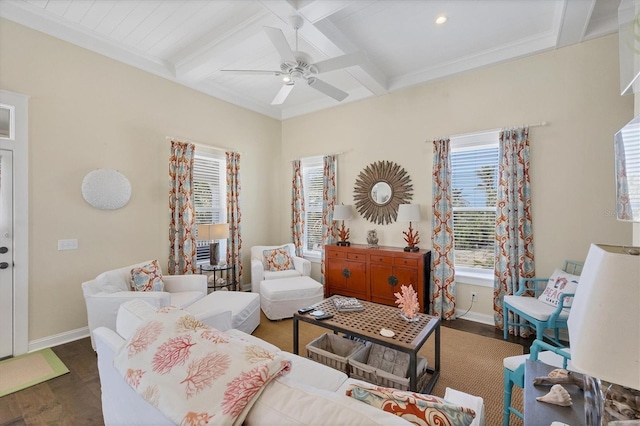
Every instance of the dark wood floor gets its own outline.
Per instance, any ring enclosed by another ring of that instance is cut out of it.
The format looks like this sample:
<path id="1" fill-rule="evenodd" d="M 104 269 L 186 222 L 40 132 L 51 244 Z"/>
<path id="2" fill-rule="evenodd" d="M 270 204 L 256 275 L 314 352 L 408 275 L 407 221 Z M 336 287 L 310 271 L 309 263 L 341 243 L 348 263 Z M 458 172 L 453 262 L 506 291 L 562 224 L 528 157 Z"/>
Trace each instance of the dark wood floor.
<path id="1" fill-rule="evenodd" d="M 100 398 L 101 394 L 96 355 L 91 346 L 89 338 L 76 341 L 52 348 L 69 369 L 70 373 L 12 394 L 0 398 L 0 426 L 37 425 L 79 425 L 86 426 L 103 424 Z M 451 321 L 443 321 L 444 326 L 502 340 L 502 332 L 491 326 L 461 319 Z M 510 337 L 509 341 L 523 345 L 526 353 L 533 340 Z"/>

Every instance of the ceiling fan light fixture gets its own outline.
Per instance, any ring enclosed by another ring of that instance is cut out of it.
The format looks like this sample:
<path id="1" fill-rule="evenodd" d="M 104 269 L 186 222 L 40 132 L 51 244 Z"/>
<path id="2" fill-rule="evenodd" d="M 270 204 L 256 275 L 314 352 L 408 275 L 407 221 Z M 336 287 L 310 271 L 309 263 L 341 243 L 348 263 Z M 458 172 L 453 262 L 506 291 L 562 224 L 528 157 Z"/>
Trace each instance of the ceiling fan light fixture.
<path id="1" fill-rule="evenodd" d="M 288 75 L 284 75 L 282 79 L 282 80 L 284 83 L 288 83 L 291 82 L 291 77 Z"/>
<path id="2" fill-rule="evenodd" d="M 435 23 L 439 25 L 443 24 L 447 21 L 447 17 L 445 15 L 441 15 L 436 18 Z"/>

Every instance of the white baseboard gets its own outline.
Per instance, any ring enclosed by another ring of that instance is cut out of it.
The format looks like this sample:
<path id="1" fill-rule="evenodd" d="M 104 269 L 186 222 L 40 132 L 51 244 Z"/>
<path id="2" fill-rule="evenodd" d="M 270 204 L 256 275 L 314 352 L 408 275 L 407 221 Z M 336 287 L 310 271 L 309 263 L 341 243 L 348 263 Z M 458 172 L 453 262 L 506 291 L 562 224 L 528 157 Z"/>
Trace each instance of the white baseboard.
<path id="1" fill-rule="evenodd" d="M 495 318 L 491 315 L 476 313 L 472 311 L 469 311 L 466 315 L 462 316 L 460 315 L 464 314 L 464 310 L 456 309 L 456 319 L 463 319 L 489 325 L 495 325 L 494 319 Z"/>
<path id="2" fill-rule="evenodd" d="M 90 333 L 88 327 L 81 328 L 35 340 L 29 342 L 28 347 L 28 352 L 32 352 L 38 350 L 52 347 L 78 340 L 84 338 L 89 337 Z"/>

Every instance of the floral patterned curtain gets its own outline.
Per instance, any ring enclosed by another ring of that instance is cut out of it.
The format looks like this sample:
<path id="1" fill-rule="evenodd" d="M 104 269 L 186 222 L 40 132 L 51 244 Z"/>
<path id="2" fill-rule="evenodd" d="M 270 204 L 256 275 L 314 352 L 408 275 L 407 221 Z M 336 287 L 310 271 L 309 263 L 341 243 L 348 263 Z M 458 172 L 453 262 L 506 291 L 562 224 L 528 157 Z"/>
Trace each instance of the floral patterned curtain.
<path id="1" fill-rule="evenodd" d="M 501 130 L 499 141 L 499 168 L 497 198 L 495 254 L 494 304 L 494 322 L 498 328 L 503 328 L 503 297 L 515 293 L 521 277 L 535 277 L 533 237 L 531 210 L 531 193 L 529 173 L 530 154 L 529 149 L 528 127 Z M 526 337 L 532 332 L 529 328 L 509 326 L 509 333 Z M 515 314 L 509 321 L 522 322 Z"/>
<path id="2" fill-rule="evenodd" d="M 336 185 L 336 155 L 328 155 L 323 157 L 323 197 L 322 220 L 322 238 L 323 246 L 333 243 L 337 238 L 336 231 L 333 220 L 333 214 L 337 196 Z M 321 278 L 323 284 L 324 282 L 324 249 L 323 247 L 321 258 Z"/>
<path id="3" fill-rule="evenodd" d="M 171 140 L 171 148 L 169 168 L 170 189 L 169 194 L 170 220 L 169 238 L 170 248 L 168 263 L 168 271 L 169 275 L 182 274 L 191 274 L 196 272 L 196 238 L 193 231 L 195 227 L 195 213 L 193 205 L 193 165 L 195 150 L 195 145 Z"/>
<path id="4" fill-rule="evenodd" d="M 430 304 L 430 314 L 446 319 L 455 319 L 455 280 L 454 257 L 453 211 L 452 200 L 451 175 L 450 139 L 434 140 L 432 179 L 433 205 L 432 224 L 432 264 Z"/>
<path id="5" fill-rule="evenodd" d="M 242 249 L 241 224 L 240 191 L 241 190 L 240 175 L 240 154 L 233 152 L 225 152 L 226 160 L 227 221 L 229 224 L 229 235 L 227 255 L 227 264 L 236 264 L 235 273 L 236 283 L 242 283 L 242 273 L 243 269 L 241 247 Z"/>
<path id="6" fill-rule="evenodd" d="M 296 255 L 301 257 L 303 254 L 303 249 L 305 222 L 305 207 L 304 200 L 303 179 L 300 159 L 292 162 L 293 173 L 292 192 L 292 200 L 291 204 L 292 210 L 292 241 L 296 250 Z"/>

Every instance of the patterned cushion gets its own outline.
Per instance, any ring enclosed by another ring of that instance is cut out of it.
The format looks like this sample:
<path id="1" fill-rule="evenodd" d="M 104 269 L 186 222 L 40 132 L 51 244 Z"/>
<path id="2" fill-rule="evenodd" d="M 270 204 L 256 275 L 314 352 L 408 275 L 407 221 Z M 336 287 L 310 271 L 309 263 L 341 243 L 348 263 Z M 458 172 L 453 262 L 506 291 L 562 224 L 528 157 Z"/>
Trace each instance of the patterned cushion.
<path id="1" fill-rule="evenodd" d="M 435 396 L 370 385 L 353 384 L 346 390 L 346 395 L 398 416 L 416 425 L 423 426 L 437 426 L 441 425 L 462 426 L 467 426 L 472 423 L 476 415 L 474 410 L 454 404 Z"/>
<path id="2" fill-rule="evenodd" d="M 291 257 L 287 246 L 283 246 L 274 249 L 264 250 L 263 253 L 265 268 L 270 271 L 279 271 L 290 270 L 294 269 L 293 259 Z"/>
<path id="3" fill-rule="evenodd" d="M 561 293 L 575 294 L 580 276 L 578 276 L 567 273 L 559 269 L 556 269 L 550 278 L 544 291 L 538 298 L 538 300 L 554 307 L 558 305 L 559 301 L 559 297 Z M 572 297 L 565 299 L 564 307 L 570 307 L 573 299 Z"/>
<path id="4" fill-rule="evenodd" d="M 153 260 L 151 263 L 131 269 L 131 286 L 133 291 L 164 291 L 164 283 L 162 279 L 162 272 L 157 260 Z"/>

